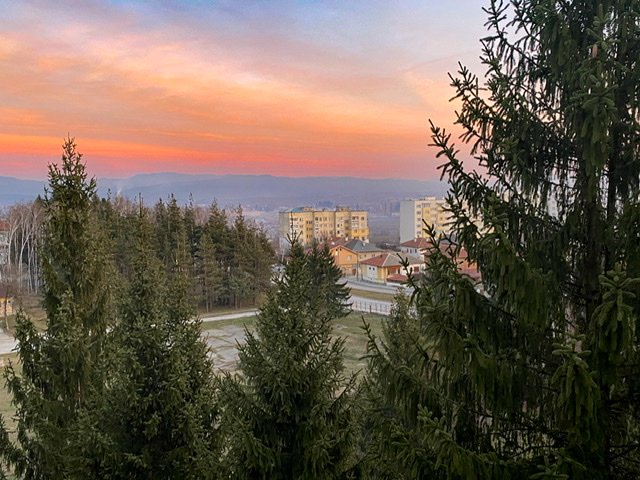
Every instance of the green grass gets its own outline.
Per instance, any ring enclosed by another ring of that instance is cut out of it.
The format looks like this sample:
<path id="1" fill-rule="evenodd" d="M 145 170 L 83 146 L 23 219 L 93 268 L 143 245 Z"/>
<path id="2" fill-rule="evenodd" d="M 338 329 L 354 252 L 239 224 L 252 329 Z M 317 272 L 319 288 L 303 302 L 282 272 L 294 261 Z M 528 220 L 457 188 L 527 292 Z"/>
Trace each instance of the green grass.
<path id="1" fill-rule="evenodd" d="M 347 316 L 334 322 L 334 334 L 345 339 L 344 362 L 347 373 L 354 373 L 363 371 L 367 362 L 361 358 L 366 354 L 367 338 L 363 329 L 363 319 L 369 324 L 372 332 L 377 337 L 381 336 L 383 316 L 372 314 L 353 312 Z M 209 339 L 216 368 L 229 371 L 234 370 L 236 365 L 236 340 L 242 340 L 242 333 L 245 326 L 252 328 L 255 324 L 256 316 L 235 319 L 203 322 L 203 332 Z M 10 432 L 15 431 L 15 423 L 13 419 L 15 409 L 11 403 L 11 397 L 4 386 L 0 390 L 0 411 Z M 16 352 L 0 356 L 5 366 L 11 361 L 18 372 L 21 371 Z"/>
<path id="2" fill-rule="evenodd" d="M 366 361 L 362 358 L 365 354 L 368 340 L 365 333 L 363 320 L 369 324 L 373 335 L 379 337 L 382 332 L 382 322 L 385 317 L 375 314 L 353 312 L 347 316 L 334 321 L 334 334 L 345 339 L 344 361 L 347 372 L 356 372 L 363 369 L 366 365 Z M 216 368 L 229 371 L 234 370 L 236 366 L 236 341 L 242 341 L 244 326 L 251 328 L 255 325 L 256 316 L 235 319 L 218 321 L 210 321 L 203 324 L 203 329 L 211 347 Z"/>
<path id="3" fill-rule="evenodd" d="M 228 326 L 242 326 L 246 325 L 251 327 L 255 324 L 256 316 L 251 316 L 226 320 L 203 320 L 201 323 L 203 331 L 208 331 L 212 330 L 221 329 Z"/>

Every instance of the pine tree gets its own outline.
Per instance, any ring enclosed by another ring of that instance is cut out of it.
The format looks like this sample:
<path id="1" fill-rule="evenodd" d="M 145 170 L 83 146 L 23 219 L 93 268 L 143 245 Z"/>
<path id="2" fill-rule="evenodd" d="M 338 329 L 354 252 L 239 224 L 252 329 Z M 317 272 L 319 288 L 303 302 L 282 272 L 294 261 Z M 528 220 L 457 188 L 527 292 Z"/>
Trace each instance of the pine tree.
<path id="1" fill-rule="evenodd" d="M 433 386 L 424 368 L 420 343 L 423 332 L 420 320 L 410 303 L 410 299 L 400 294 L 394 300 L 389 317 L 383 321 L 382 339 L 374 338 L 367 323 L 365 328 L 369 337 L 367 370 L 363 391 L 363 450 L 366 454 L 363 463 L 365 478 L 404 479 L 437 478 L 436 457 L 432 450 L 420 448 L 422 432 L 419 427 L 418 408 L 425 407 L 432 412 L 441 413 L 437 396 L 432 391 Z"/>
<path id="2" fill-rule="evenodd" d="M 39 333 L 31 321 L 19 314 L 17 334 L 21 375 L 11 365 L 6 372 L 7 385 L 16 407 L 17 427 L 17 443 L 12 443 L 4 432 L 0 448 L 3 462 L 9 465 L 18 477 L 32 479 L 67 479 L 70 464 L 76 456 L 71 440 L 78 413 L 93 395 L 99 394 L 102 384 L 100 371 L 96 366 L 103 350 L 107 325 L 110 319 L 109 267 L 91 207 L 96 188 L 95 180 L 88 180 L 84 164 L 72 138 L 64 142 L 61 166 L 49 165 L 49 188 L 44 200 L 46 216 L 42 252 L 46 330 Z"/>
<path id="3" fill-rule="evenodd" d="M 110 359 L 107 363 L 106 386 L 104 393 L 85 414 L 80 432 L 80 447 L 84 461 L 81 478 L 136 478 L 170 479 L 174 478 L 195 479 L 216 478 L 219 450 L 215 380 L 206 344 L 200 337 L 200 323 L 194 320 L 195 311 L 188 296 L 186 274 L 175 273 L 167 286 L 163 265 L 154 254 L 152 227 L 142 207 L 137 222 L 136 242 L 133 253 L 132 276 L 127 297 L 123 304 L 120 322 L 114 330 L 111 339 Z"/>
<path id="4" fill-rule="evenodd" d="M 435 248 L 429 260 L 429 283 L 418 288 L 415 301 L 424 325 L 420 340 L 421 362 L 428 379 L 421 380 L 437 396 L 442 411 L 435 411 L 425 399 L 416 415 L 422 440 L 411 447 L 434 457 L 440 476 L 447 478 L 637 478 L 640 474 L 640 368 L 638 227 L 640 218 L 639 159 L 640 3 L 635 0 L 597 1 L 514 0 L 509 2 L 492 1 L 488 8 L 490 35 L 483 40 L 483 60 L 487 70 L 485 85 L 463 66 L 452 82 L 461 105 L 457 120 L 484 174 L 466 170 L 448 133 L 433 125 L 433 141 L 444 160 L 441 173 L 452 184 L 448 203 L 453 216 L 453 257 L 464 247 L 483 275 L 480 287 L 457 272 L 455 262 Z"/>
<path id="5" fill-rule="evenodd" d="M 353 422 L 353 380 L 344 379 L 342 354 L 344 341 L 331 338 L 331 316 L 322 298 L 316 295 L 309 259 L 299 243 L 293 243 L 291 257 L 284 274 L 260 311 L 254 332 L 246 330 L 246 343 L 240 346 L 240 376 L 227 378 L 223 387 L 225 412 L 230 432 L 228 462 L 231 478 L 289 479 L 293 478 L 322 479 L 342 478 L 351 467 L 354 459 Z"/>
<path id="6" fill-rule="evenodd" d="M 200 282 L 200 298 L 203 300 L 205 309 L 208 312 L 216 303 L 221 292 L 223 277 L 218 260 L 216 257 L 216 249 L 210 236 L 206 230 L 200 240 L 196 257 L 197 261 L 199 284 Z"/>
<path id="7" fill-rule="evenodd" d="M 350 289 L 346 286 L 346 282 L 342 278 L 342 273 L 332 257 L 328 246 L 324 246 L 314 245 L 309 255 L 309 265 L 316 295 L 322 299 L 322 303 L 327 310 L 328 315 L 332 318 L 340 318 L 346 316 L 350 311 Z"/>

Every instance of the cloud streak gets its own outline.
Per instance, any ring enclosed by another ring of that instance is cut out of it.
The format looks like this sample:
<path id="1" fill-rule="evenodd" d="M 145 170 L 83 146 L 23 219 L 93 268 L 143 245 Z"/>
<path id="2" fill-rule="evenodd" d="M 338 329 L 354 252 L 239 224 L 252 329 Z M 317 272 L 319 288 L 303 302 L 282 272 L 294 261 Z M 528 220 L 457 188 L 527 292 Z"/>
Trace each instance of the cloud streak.
<path id="1" fill-rule="evenodd" d="M 0 27 L 0 173 L 25 177 L 44 177 L 43 163 L 57 159 L 62 138 L 69 134 L 76 137 L 93 173 L 113 176 L 128 175 L 141 171 L 173 171 L 219 173 L 264 173 L 294 175 L 341 175 L 433 178 L 436 170 L 428 144 L 427 118 L 449 125 L 454 117 L 446 73 L 455 66 L 461 52 L 472 52 L 483 23 L 471 1 L 464 16 L 458 10 L 407 2 L 404 10 L 392 9 L 387 2 L 242 2 L 243 9 L 234 1 L 210 6 L 187 2 L 52 2 L 28 1 L 9 4 L 7 21 Z M 463 26 L 476 22 L 478 27 L 458 34 L 456 44 L 446 44 L 453 33 L 440 25 L 455 13 Z"/>

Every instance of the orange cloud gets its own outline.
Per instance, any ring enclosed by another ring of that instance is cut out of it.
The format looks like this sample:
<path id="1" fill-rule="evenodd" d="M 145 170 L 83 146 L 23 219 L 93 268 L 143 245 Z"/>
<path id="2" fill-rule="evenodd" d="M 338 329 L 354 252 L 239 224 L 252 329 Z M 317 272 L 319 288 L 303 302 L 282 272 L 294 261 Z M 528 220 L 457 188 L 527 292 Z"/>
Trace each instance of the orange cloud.
<path id="1" fill-rule="evenodd" d="M 429 117 L 448 127 L 453 118 L 447 77 L 428 68 L 377 68 L 375 59 L 345 51 L 339 52 L 305 39 L 285 37 L 268 32 L 226 38 L 222 33 L 203 38 L 178 25 L 173 29 L 138 29 L 139 17 L 96 2 L 83 7 L 88 17 L 82 22 L 56 17 L 50 22 L 38 22 L 38 29 L 8 29 L 0 34 L 0 93 L 0 123 L 4 133 L 0 135 L 0 165 L 9 168 L 11 155 L 57 158 L 62 138 L 69 134 L 77 138 L 81 149 L 99 172 L 117 172 L 124 175 L 156 169 L 186 171 L 309 174 L 344 174 L 364 176 L 433 177 L 435 164 L 428 164 Z M 245 51 L 249 42 L 269 42 L 262 57 Z M 48 11 L 46 4 L 38 4 L 38 15 Z M 287 55 L 296 60 L 286 64 Z"/>

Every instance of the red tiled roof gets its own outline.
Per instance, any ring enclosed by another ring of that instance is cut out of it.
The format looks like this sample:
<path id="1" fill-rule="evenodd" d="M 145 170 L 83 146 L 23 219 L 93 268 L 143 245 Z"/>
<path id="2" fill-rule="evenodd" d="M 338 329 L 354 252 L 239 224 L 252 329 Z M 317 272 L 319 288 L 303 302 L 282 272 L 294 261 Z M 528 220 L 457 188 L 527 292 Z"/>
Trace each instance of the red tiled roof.
<path id="1" fill-rule="evenodd" d="M 394 252 L 392 253 L 388 253 L 382 254 L 360 262 L 362 264 L 374 266 L 379 267 L 400 266 L 403 259 L 408 259 L 411 265 L 419 264 L 423 264 L 423 259 L 415 256 L 410 255 L 406 255 L 400 254 Z"/>
<path id="2" fill-rule="evenodd" d="M 400 246 L 410 248 L 415 248 L 424 249 L 428 248 L 432 246 L 432 243 L 428 240 L 425 238 L 421 237 L 419 238 L 413 239 L 400 244 Z"/>
<path id="3" fill-rule="evenodd" d="M 408 279 L 407 275 L 401 274 L 392 274 L 388 276 L 386 280 L 388 281 L 395 282 L 406 282 Z"/>

